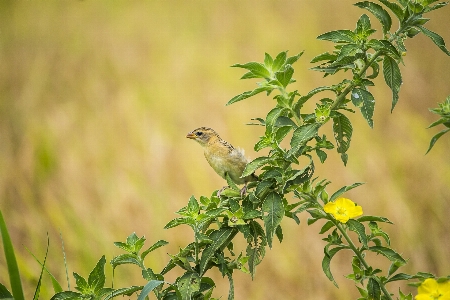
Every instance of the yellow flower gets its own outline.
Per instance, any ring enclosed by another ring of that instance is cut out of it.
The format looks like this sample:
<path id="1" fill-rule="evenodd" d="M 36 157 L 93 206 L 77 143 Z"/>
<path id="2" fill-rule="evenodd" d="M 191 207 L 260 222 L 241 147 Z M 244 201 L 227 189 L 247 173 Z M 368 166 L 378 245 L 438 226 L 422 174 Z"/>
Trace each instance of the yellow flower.
<path id="1" fill-rule="evenodd" d="M 427 278 L 418 288 L 418 294 L 415 298 L 415 300 L 450 300 L 450 281 L 443 282 L 439 283 L 433 278 Z"/>
<path id="2" fill-rule="evenodd" d="M 332 202 L 327 203 L 324 207 L 325 212 L 333 215 L 335 219 L 342 223 L 346 223 L 350 219 L 359 216 L 363 214 L 362 207 L 357 205 L 352 201 L 348 199 L 344 198 L 340 198 Z"/>

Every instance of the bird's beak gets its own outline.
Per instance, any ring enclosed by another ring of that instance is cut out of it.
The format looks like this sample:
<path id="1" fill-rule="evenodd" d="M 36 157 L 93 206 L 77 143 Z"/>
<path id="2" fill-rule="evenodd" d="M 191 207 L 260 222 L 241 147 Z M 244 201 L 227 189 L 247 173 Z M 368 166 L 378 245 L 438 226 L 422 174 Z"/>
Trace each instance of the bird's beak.
<path id="1" fill-rule="evenodd" d="M 196 137 L 196 135 L 191 132 L 187 134 L 186 137 L 187 138 L 191 139 L 195 139 Z"/>

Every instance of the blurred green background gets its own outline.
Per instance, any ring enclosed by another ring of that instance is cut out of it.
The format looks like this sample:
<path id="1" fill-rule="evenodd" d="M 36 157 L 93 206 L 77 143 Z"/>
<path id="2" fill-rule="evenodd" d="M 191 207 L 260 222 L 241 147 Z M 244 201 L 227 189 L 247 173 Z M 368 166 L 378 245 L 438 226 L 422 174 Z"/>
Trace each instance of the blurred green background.
<path id="1" fill-rule="evenodd" d="M 0 6 L 0 205 L 10 230 L 17 254 L 27 298 L 31 298 L 41 269 L 26 249 L 43 259 L 46 245 L 46 232 L 50 235 L 49 268 L 66 287 L 60 232 L 63 237 L 72 288 L 74 271 L 86 277 L 103 253 L 109 259 L 122 252 L 113 246 L 113 241 L 123 241 L 132 231 L 148 239 L 147 246 L 162 238 L 171 243 L 149 256 L 147 266 L 159 272 L 169 259 L 166 253 L 174 253 L 193 239 L 188 228 L 162 229 L 175 216 L 174 212 L 186 204 L 190 196 L 208 195 L 225 184 L 208 166 L 198 145 L 185 138 L 186 133 L 200 126 L 212 127 L 233 145 L 243 147 L 251 158 L 260 156 L 252 149 L 263 129 L 244 125 L 253 117 L 264 117 L 274 104 L 272 99 L 261 95 L 228 107 L 223 106 L 232 97 L 255 86 L 253 81 L 239 81 L 242 71 L 228 66 L 253 60 L 262 61 L 265 51 L 274 55 L 286 49 L 291 55 L 307 50 L 295 67 L 297 83 L 291 86 L 303 94 L 318 86 L 338 83 L 338 78 L 322 78 L 322 74 L 307 70 L 313 57 L 332 48 L 332 44 L 314 39 L 320 34 L 335 29 L 353 29 L 362 10 L 353 6 L 353 1 L 157 1 L 142 3 L 119 1 L 110 2 L 48 1 L 42 3 L 2 1 Z M 450 135 L 445 135 L 425 157 L 429 141 L 438 129 L 424 129 L 438 117 L 427 111 L 450 94 L 450 59 L 427 38 L 421 35 L 406 42 L 408 50 L 402 70 L 404 83 L 396 109 L 390 114 L 391 95 L 381 76 L 372 91 L 377 101 L 372 131 L 359 113 L 351 116 L 354 128 L 348 166 L 344 167 L 334 151 L 324 165 L 317 166 L 316 175 L 331 180 L 330 192 L 354 182 L 367 182 L 346 195 L 362 206 L 366 214 L 386 216 L 397 225 L 382 225 L 391 236 L 393 247 L 410 260 L 404 272 L 428 271 L 441 275 L 450 275 Z M 332 270 L 340 287 L 336 289 L 320 270 L 324 243 L 318 234 L 321 224 L 306 225 L 307 214 L 302 214 L 300 227 L 290 220 L 284 220 L 284 242 L 275 244 L 259 267 L 254 282 L 248 275 L 235 273 L 236 299 L 356 299 L 356 288 L 342 276 L 350 272 L 350 253 L 342 253 L 332 261 Z M 439 33 L 450 44 L 449 7 L 429 14 L 432 20 L 426 27 Z M 145 284 L 137 268 L 120 266 L 116 271 L 114 287 Z M 218 284 L 215 295 L 226 297 L 229 283 L 217 273 L 212 273 Z M 9 287 L 3 252 L 0 256 L 0 281 Z M 51 298 L 51 284 L 46 276 L 41 299 Z M 386 267 L 385 258 L 372 256 L 375 266 Z M 373 26 L 380 30 L 379 22 L 371 17 Z M 108 266 L 108 284 L 112 283 L 111 270 Z M 396 293 L 397 286 L 391 284 L 390 290 Z"/>

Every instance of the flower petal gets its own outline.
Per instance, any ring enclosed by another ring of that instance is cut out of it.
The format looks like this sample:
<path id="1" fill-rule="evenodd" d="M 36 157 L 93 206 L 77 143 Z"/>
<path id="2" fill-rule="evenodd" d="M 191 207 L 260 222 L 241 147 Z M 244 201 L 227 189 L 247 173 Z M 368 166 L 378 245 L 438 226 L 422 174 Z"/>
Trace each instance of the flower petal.
<path id="1" fill-rule="evenodd" d="M 324 207 L 324 210 L 326 213 L 333 214 L 336 212 L 336 208 L 337 206 L 335 202 L 331 202 L 327 203 Z"/>
<path id="2" fill-rule="evenodd" d="M 432 293 L 438 289 L 438 285 L 436 280 L 433 278 L 427 278 L 418 288 L 418 293 L 419 295 L 424 294 L 428 294 Z"/>

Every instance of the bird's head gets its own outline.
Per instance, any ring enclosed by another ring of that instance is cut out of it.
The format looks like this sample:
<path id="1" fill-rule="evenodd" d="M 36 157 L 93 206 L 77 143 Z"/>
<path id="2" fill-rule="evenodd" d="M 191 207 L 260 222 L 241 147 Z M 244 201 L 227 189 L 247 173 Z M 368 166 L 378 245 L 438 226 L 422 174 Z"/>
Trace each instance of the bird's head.
<path id="1" fill-rule="evenodd" d="M 207 145 L 212 139 L 215 139 L 220 137 L 218 135 L 213 129 L 205 127 L 200 127 L 190 132 L 185 136 L 196 141 L 203 146 Z"/>

